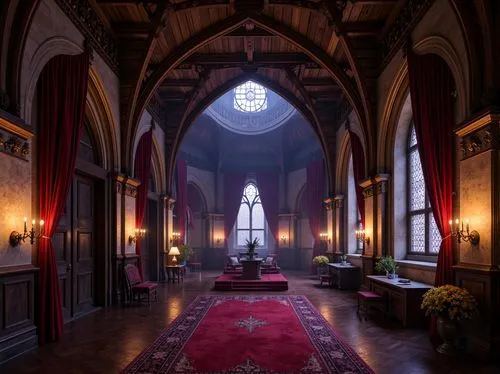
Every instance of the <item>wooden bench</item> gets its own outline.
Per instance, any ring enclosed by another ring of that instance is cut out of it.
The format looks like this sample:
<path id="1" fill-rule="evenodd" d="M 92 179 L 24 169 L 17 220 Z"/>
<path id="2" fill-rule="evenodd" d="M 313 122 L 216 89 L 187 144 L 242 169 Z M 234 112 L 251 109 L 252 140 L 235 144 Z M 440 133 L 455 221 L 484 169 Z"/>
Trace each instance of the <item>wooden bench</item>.
<path id="1" fill-rule="evenodd" d="M 357 291 L 358 302 L 357 313 L 359 319 L 362 320 L 363 316 L 366 322 L 369 313 L 370 307 L 374 306 L 378 306 L 381 311 L 385 314 L 385 310 L 386 298 L 381 295 L 371 291 Z M 382 308 L 379 307 L 382 303 Z"/>

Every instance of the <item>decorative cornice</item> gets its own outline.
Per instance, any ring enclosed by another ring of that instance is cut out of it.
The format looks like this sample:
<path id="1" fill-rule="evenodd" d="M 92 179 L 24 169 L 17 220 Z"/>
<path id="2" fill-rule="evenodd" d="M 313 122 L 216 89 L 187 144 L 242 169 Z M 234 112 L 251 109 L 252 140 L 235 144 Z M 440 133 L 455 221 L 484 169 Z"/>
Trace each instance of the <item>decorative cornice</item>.
<path id="1" fill-rule="evenodd" d="M 119 72 L 118 49 L 118 44 L 114 37 L 107 28 L 93 9 L 88 0 L 56 0 L 56 2 L 66 15 L 70 18 L 86 39 L 90 40 L 93 48 L 97 51 L 116 74 Z"/>
<path id="2" fill-rule="evenodd" d="M 362 195 L 363 193 L 363 198 L 366 199 L 370 197 L 374 196 L 375 192 L 375 185 L 370 185 L 363 190 Z"/>
<path id="3" fill-rule="evenodd" d="M 478 116 L 474 117 L 472 120 L 468 121 L 458 128 L 455 132 L 458 136 L 463 137 L 470 134 L 475 132 L 480 129 L 494 122 L 500 122 L 500 113 L 492 112 L 485 112 L 487 113 L 482 113 Z"/>
<path id="4" fill-rule="evenodd" d="M 396 53 L 404 44 L 410 34 L 426 13 L 434 2 L 434 0 L 408 0 L 391 26 L 384 35 L 382 42 L 382 59 L 381 68 L 383 69 L 390 61 Z"/>
<path id="5" fill-rule="evenodd" d="M 0 109 L 0 152 L 10 155 L 25 161 L 29 161 L 30 147 L 30 140 L 34 134 L 25 128 L 25 124 L 19 119 L 17 119 L 8 113 Z"/>
<path id="6" fill-rule="evenodd" d="M 332 210 L 334 207 L 334 202 L 333 198 L 329 197 L 327 199 L 326 197 L 323 201 L 325 208 L 327 211 Z"/>
<path id="7" fill-rule="evenodd" d="M 135 198 L 137 195 L 137 188 L 140 184 L 140 181 L 120 174 L 116 174 L 112 176 L 114 183 L 114 189 L 117 194 L 123 194 Z"/>

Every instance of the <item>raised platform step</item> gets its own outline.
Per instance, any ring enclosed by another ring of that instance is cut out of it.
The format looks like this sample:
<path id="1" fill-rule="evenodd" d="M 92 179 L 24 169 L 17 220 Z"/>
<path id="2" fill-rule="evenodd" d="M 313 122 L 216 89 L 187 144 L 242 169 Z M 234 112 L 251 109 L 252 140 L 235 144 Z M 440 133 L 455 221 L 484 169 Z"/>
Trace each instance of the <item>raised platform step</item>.
<path id="1" fill-rule="evenodd" d="M 246 280 L 240 279 L 240 275 L 224 274 L 216 278 L 214 286 L 214 290 L 222 290 L 227 291 L 234 290 L 243 291 L 241 290 L 258 291 L 265 291 L 274 290 L 279 291 L 288 289 L 288 280 L 281 274 L 263 274 L 260 280 Z"/>

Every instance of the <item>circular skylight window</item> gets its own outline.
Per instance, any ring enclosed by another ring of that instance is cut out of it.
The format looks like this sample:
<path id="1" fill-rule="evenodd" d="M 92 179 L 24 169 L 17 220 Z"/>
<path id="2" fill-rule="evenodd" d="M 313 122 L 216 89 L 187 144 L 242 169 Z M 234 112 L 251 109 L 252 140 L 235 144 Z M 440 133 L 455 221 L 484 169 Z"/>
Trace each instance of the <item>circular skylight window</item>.
<path id="1" fill-rule="evenodd" d="M 267 109 L 267 92 L 266 88 L 252 81 L 248 81 L 234 88 L 234 96 L 233 105 L 234 109 L 238 110 L 242 112 L 254 113 L 262 111 Z"/>

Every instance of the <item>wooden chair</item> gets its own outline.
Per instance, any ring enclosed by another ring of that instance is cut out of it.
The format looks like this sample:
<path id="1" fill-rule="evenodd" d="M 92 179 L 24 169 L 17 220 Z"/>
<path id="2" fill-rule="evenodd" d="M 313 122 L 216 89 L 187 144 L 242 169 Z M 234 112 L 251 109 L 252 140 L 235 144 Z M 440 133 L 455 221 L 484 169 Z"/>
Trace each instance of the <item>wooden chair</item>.
<path id="1" fill-rule="evenodd" d="M 358 300 L 357 315 L 361 321 L 363 316 L 366 322 L 369 314 L 370 307 L 374 306 L 378 306 L 382 305 L 382 311 L 385 317 L 386 310 L 385 307 L 386 301 L 385 297 L 381 295 L 371 291 L 361 291 L 363 290 L 357 292 Z"/>
<path id="2" fill-rule="evenodd" d="M 201 272 L 202 264 L 198 259 L 196 256 L 191 256 L 189 260 L 188 259 L 190 270 L 193 272 Z"/>
<path id="3" fill-rule="evenodd" d="M 130 294 L 130 299 L 132 303 L 135 299 L 135 296 L 137 296 L 137 300 L 140 304 L 142 297 L 147 295 L 148 304 L 150 304 L 151 299 L 154 295 L 154 300 L 158 301 L 157 289 L 158 285 L 157 283 L 149 282 L 143 282 L 138 269 L 135 265 L 130 264 L 125 266 L 125 273 Z"/>
<path id="4" fill-rule="evenodd" d="M 331 286 L 333 281 L 332 279 L 332 275 L 328 274 L 323 274 L 319 276 L 320 278 L 320 287 L 322 287 L 324 282 L 326 282 L 328 286 Z"/>

